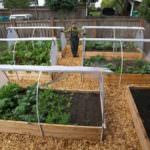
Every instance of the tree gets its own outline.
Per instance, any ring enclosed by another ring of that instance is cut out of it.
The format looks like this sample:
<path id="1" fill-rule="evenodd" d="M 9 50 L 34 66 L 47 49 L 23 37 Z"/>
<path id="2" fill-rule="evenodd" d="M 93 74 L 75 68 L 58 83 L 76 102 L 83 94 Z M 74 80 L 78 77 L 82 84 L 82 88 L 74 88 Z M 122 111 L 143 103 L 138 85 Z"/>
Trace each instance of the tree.
<path id="1" fill-rule="evenodd" d="M 67 10 L 71 11 L 72 10 L 77 6 L 78 2 L 78 0 L 47 0 L 47 4 L 50 9 L 53 10 L 57 11 L 58 10 L 62 10 L 66 11 Z"/>
<path id="2" fill-rule="evenodd" d="M 143 0 L 140 6 L 139 10 L 140 16 L 147 20 L 148 21 L 150 21 L 150 0 Z"/>
<path id="3" fill-rule="evenodd" d="M 7 8 L 11 8 L 9 9 L 16 8 L 25 8 L 29 7 L 29 3 L 30 5 L 29 0 L 4 0 L 4 7 Z"/>
<path id="4" fill-rule="evenodd" d="M 119 12 L 119 13 L 123 15 L 127 15 L 128 13 L 127 9 L 128 5 L 128 0 L 103 0 L 101 5 L 103 9 L 104 8 L 106 7 L 113 8 Z"/>

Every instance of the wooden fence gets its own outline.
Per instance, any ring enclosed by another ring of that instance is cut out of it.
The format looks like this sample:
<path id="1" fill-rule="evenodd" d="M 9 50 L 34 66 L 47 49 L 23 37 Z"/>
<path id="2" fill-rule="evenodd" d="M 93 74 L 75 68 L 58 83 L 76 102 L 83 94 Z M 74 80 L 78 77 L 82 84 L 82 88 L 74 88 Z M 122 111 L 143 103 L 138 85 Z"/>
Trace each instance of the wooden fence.
<path id="1" fill-rule="evenodd" d="M 0 16 L 8 16 L 12 14 L 32 14 L 35 21 L 36 20 L 45 20 L 53 18 L 58 18 L 56 19 L 65 18 L 85 18 L 86 14 L 86 11 L 85 6 L 80 6 L 76 8 L 74 8 L 76 9 L 68 13 L 66 10 L 66 12 L 58 11 L 54 11 L 47 9 L 49 8 L 43 7 L 37 7 L 36 9 L 36 7 L 25 9 L 0 9 Z"/>
<path id="2" fill-rule="evenodd" d="M 12 22 L 0 23 L 0 38 L 6 38 L 7 36 L 7 27 L 12 26 L 63 26 L 67 28 L 71 25 L 72 22 L 76 22 L 79 28 L 85 25 L 89 25 L 96 26 L 94 25 L 101 26 L 143 26 L 145 27 L 145 31 L 144 32 L 145 38 L 150 38 L 150 24 L 146 22 L 145 22 L 141 19 L 135 19 L 116 17 L 118 18 L 110 18 L 92 19 L 81 19 L 59 20 L 55 19 L 47 20 L 40 20 L 24 21 Z M 92 37 L 112 37 L 113 35 L 113 34 L 112 30 L 99 30 L 93 29 L 87 31 L 87 36 Z M 137 31 L 129 30 L 118 30 L 116 33 L 116 37 L 127 38 L 135 38 L 136 32 Z M 36 30 L 34 37 L 35 36 L 52 36 L 54 33 L 55 35 L 55 36 L 59 37 L 59 32 L 55 32 L 51 30 Z M 20 37 L 31 37 L 32 35 L 32 30 L 18 30 Z M 150 46 L 148 45 L 150 44 L 145 44 L 145 50 L 148 51 Z"/>

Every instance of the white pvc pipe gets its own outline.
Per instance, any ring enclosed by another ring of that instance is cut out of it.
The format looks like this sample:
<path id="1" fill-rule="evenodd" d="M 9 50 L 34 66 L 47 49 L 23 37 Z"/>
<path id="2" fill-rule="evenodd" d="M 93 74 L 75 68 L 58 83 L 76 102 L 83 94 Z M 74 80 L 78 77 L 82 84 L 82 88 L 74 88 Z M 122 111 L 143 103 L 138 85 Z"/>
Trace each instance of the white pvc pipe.
<path id="1" fill-rule="evenodd" d="M 124 43 L 120 42 L 121 52 L 121 69 L 119 81 L 119 88 L 121 83 L 123 70 L 124 59 L 123 48 L 123 44 Z"/>
<path id="2" fill-rule="evenodd" d="M 143 27 L 138 27 L 124 26 L 84 26 L 82 27 L 83 31 L 85 29 L 117 29 L 120 30 L 118 29 L 125 30 L 145 30 L 145 28 Z"/>
<path id="3" fill-rule="evenodd" d="M 62 30 L 66 29 L 64 27 L 60 27 L 46 26 L 25 26 L 23 27 L 9 27 L 6 29 L 51 29 Z"/>
<path id="4" fill-rule="evenodd" d="M 101 72 L 108 74 L 112 73 L 112 71 L 111 70 L 107 68 L 97 67 L 90 67 L 74 66 L 41 66 L 25 65 L 0 65 L 0 70 L 3 71 L 29 71 L 42 72 L 57 73 L 55 72 L 62 73 L 88 73 L 92 73 L 99 74 Z"/>
<path id="5" fill-rule="evenodd" d="M 42 127 L 40 123 L 40 119 L 39 110 L 39 89 L 40 81 L 41 73 L 40 71 L 38 78 L 36 89 L 36 111 L 38 124 L 41 132 L 42 136 L 44 136 L 43 133 Z"/>
<path id="6" fill-rule="evenodd" d="M 111 38 L 80 38 L 80 41 L 84 41 L 82 40 L 89 41 L 107 41 L 118 42 L 122 41 L 120 42 L 150 42 L 150 39 L 139 39 L 125 38 L 115 38 L 117 39 Z"/>
<path id="7" fill-rule="evenodd" d="M 33 37 L 35 38 L 31 37 L 33 38 L 0 38 L 0 42 L 4 42 L 13 41 L 48 41 L 57 40 L 57 38 L 55 37 L 39 37 L 41 38 L 37 37 L 39 38 Z"/>

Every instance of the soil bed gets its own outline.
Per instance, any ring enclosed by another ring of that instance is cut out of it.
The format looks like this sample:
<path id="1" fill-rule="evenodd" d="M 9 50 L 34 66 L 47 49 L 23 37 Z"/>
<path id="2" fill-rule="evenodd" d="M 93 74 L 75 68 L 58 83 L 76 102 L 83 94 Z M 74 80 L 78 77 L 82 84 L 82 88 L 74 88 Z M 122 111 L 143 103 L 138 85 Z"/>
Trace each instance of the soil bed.
<path id="1" fill-rule="evenodd" d="M 134 99 L 134 101 L 138 109 L 140 116 L 142 119 L 142 121 L 146 130 L 147 134 L 150 140 L 150 116 L 149 118 L 150 114 L 150 88 L 148 89 L 144 89 L 130 88 L 132 95 Z"/>
<path id="2" fill-rule="evenodd" d="M 149 150 L 150 148 L 150 121 L 149 117 L 150 113 L 150 86 L 145 87 L 143 86 L 130 86 L 132 87 L 128 87 L 127 94 L 126 92 L 128 102 L 132 116 L 133 120 L 136 130 L 138 136 L 141 144 L 142 149 L 145 150 Z"/>

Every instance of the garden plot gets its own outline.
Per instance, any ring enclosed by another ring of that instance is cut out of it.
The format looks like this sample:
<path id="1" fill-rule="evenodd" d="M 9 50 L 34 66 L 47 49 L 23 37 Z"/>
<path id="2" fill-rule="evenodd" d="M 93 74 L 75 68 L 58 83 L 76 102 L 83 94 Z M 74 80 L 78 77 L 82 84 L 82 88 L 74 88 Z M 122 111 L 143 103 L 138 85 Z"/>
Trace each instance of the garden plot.
<path id="1" fill-rule="evenodd" d="M 144 83 L 146 84 L 150 83 L 150 63 L 142 59 L 134 60 L 124 60 L 122 63 L 121 59 L 117 59 L 107 60 L 103 57 L 97 56 L 96 57 L 92 57 L 88 59 L 85 59 L 84 64 L 85 66 L 100 67 L 107 67 L 114 72 L 114 74 L 108 75 L 105 76 L 106 82 L 110 84 L 113 83 L 118 83 L 121 79 L 121 83 L 134 84 L 138 83 L 140 84 Z"/>
<path id="2" fill-rule="evenodd" d="M 8 47 L 0 51 L 0 64 L 7 64 L 14 65 L 12 64 L 27 65 L 41 65 L 45 66 L 56 65 L 58 62 L 58 58 L 60 57 L 58 51 L 57 42 L 55 37 L 50 37 L 52 38 L 20 38 L 4 39 L 0 39 L 0 41 L 4 42 L 2 41 L 8 42 Z M 12 72 L 7 72 L 7 76 L 12 79 L 16 78 L 20 80 L 22 80 L 26 78 L 27 75 L 30 81 L 34 80 L 38 75 L 34 72 L 19 72 L 16 74 L 15 72 L 11 71 Z M 45 74 L 44 73 L 43 78 L 49 79 L 53 77 L 49 74 Z"/>
<path id="3" fill-rule="evenodd" d="M 39 111 L 42 129 L 45 136 L 50 136 L 66 138 L 85 138 L 89 139 L 93 138 L 96 139 L 100 138 L 100 127 L 102 123 L 101 112 L 100 108 L 99 93 L 97 92 L 88 92 L 82 91 L 78 92 L 68 91 L 55 91 L 48 89 L 42 89 L 39 93 Z M 22 88 L 15 84 L 9 84 L 5 86 L 0 90 L 0 108 L 1 106 L 0 125 L 1 127 L 0 132 L 4 132 L 25 134 L 36 135 L 40 136 L 41 133 L 37 124 L 32 122 L 37 122 L 36 113 L 36 101 L 35 103 L 36 96 L 35 91 L 36 93 L 36 86 L 31 86 L 26 89 L 22 89 Z M 5 122 L 4 120 L 9 120 Z M 13 121 L 8 121 L 10 120 L 15 120 Z M 19 122 L 24 121 L 26 122 Z"/>
<path id="4" fill-rule="evenodd" d="M 150 148 L 150 122 L 149 118 L 150 114 L 150 87 L 148 87 L 132 86 L 128 88 L 127 93 L 128 96 L 127 96 L 130 108 L 131 113 L 133 118 L 134 124 L 143 150 L 149 150 Z"/>
<path id="5" fill-rule="evenodd" d="M 38 120 L 38 124 L 34 123 L 30 123 L 28 124 L 24 122 L 5 121 L 3 120 L 0 121 L 1 127 L 0 132 L 20 133 L 22 134 L 41 135 L 66 138 L 77 138 L 98 139 L 103 136 L 103 131 L 105 127 L 104 110 L 104 85 L 103 77 L 101 73 L 111 73 L 110 69 L 104 68 L 76 67 L 71 67 L 55 66 L 51 67 L 37 66 L 19 66 L 1 65 L 0 68 L 3 72 L 10 70 L 19 71 L 26 71 L 24 70 L 40 72 L 36 85 L 28 87 L 25 89 L 21 88 L 16 84 L 9 84 L 5 86 L 0 90 L 1 102 L 1 119 L 15 120 L 32 122 L 36 122 L 36 118 Z M 74 91 L 60 91 L 45 89 L 50 84 L 49 81 L 45 84 L 40 84 L 40 76 L 41 72 L 55 72 L 62 73 L 60 72 L 75 73 L 90 73 L 99 74 L 99 91 L 82 91 L 78 90 Z M 52 123 L 50 124 L 44 124 L 42 123 Z"/>
<path id="6" fill-rule="evenodd" d="M 136 38 L 137 39 L 143 39 L 143 34 L 144 28 L 142 27 L 138 27 L 120 26 L 83 26 L 82 29 L 84 30 L 85 34 L 87 30 L 106 30 L 110 32 L 111 33 L 112 31 L 112 36 L 114 37 L 106 37 L 106 35 L 102 35 L 106 38 L 98 38 L 102 40 L 96 41 L 87 41 L 82 45 L 85 45 L 86 57 L 88 58 L 92 56 L 103 56 L 108 59 L 116 58 L 120 58 L 121 57 L 120 52 L 121 47 L 120 45 L 120 41 L 115 41 L 116 39 L 123 38 L 128 38 L 123 36 L 125 35 L 119 33 L 130 32 L 129 36 L 130 35 L 132 35 L 132 36 L 131 40 Z M 132 42 L 126 41 L 123 46 L 124 52 L 124 58 L 129 59 L 136 59 L 143 58 L 143 52 L 142 54 L 143 48 L 143 42 Z M 86 35 L 88 38 L 92 36 L 90 35 Z M 108 39 L 108 41 L 103 40 L 105 39 Z M 87 39 L 85 38 L 84 38 L 85 40 Z M 103 32 L 105 31 L 101 31 Z"/>
<path id="7" fill-rule="evenodd" d="M 96 42 L 88 41 L 87 43 L 86 41 L 86 46 L 85 50 L 86 52 L 86 56 L 84 57 L 89 58 L 93 56 L 103 56 L 108 59 L 117 58 L 121 58 L 120 49 L 120 43 L 116 43 L 116 46 L 114 52 L 113 49 L 113 43 L 111 42 Z M 123 48 L 124 50 L 124 58 L 126 59 L 130 59 L 130 60 L 143 58 L 144 55 L 140 52 L 138 48 L 136 48 L 136 46 L 132 43 L 126 43 Z"/>

